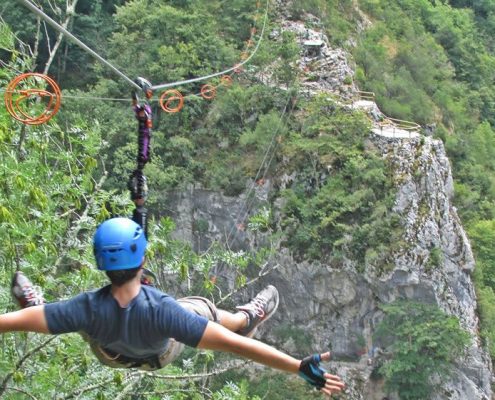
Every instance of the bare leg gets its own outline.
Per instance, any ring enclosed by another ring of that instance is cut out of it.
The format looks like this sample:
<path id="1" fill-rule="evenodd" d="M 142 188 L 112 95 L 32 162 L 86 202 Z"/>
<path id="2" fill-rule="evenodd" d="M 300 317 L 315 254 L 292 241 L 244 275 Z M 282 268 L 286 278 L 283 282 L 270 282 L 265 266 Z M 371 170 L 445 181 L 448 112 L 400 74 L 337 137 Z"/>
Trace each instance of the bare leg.
<path id="1" fill-rule="evenodd" d="M 223 326 L 231 331 L 236 332 L 244 328 L 247 324 L 247 315 L 243 312 L 239 312 L 233 313 L 220 309 L 216 312 L 218 312 L 219 323 Z"/>

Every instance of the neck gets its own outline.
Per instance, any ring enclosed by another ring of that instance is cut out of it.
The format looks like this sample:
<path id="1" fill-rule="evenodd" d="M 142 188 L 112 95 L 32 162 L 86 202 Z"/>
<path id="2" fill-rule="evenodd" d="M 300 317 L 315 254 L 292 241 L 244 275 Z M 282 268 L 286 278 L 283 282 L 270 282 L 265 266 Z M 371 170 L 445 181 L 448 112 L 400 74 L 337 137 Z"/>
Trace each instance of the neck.
<path id="1" fill-rule="evenodd" d="M 140 279 L 138 274 L 135 278 L 128 282 L 127 282 L 121 286 L 112 285 L 111 289 L 111 293 L 120 306 L 120 307 L 124 308 L 128 306 L 131 301 L 139 294 L 141 287 Z"/>

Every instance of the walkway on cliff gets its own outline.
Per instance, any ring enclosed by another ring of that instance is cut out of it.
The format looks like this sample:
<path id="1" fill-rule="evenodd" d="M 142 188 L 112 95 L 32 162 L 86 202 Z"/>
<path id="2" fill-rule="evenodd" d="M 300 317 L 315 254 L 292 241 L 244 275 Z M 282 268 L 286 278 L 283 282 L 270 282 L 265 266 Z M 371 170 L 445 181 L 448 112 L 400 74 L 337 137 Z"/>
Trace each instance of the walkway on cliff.
<path id="1" fill-rule="evenodd" d="M 377 135 L 389 138 L 413 139 L 420 136 L 422 129 L 420 125 L 414 122 L 401 120 L 389 117 L 382 113 L 376 104 L 374 92 L 359 91 L 353 80 L 354 72 L 348 62 L 346 52 L 341 49 L 331 49 L 327 35 L 319 27 L 315 19 L 312 23 L 313 27 L 300 21 L 282 21 L 282 30 L 286 30 L 294 33 L 297 40 L 302 49 L 301 56 L 297 63 L 300 71 L 300 82 L 309 97 L 319 94 L 326 94 L 337 97 L 336 101 L 351 108 L 365 111 L 372 124 L 372 132 Z M 271 78 L 266 76 L 268 85 L 279 86 L 276 82 L 270 82 Z M 277 31 L 273 33 L 275 37 L 281 33 Z"/>
<path id="2" fill-rule="evenodd" d="M 374 100 L 374 94 L 370 92 L 358 92 L 357 93 L 358 100 L 352 101 L 352 108 L 366 111 L 373 125 L 372 131 L 374 134 L 390 138 L 416 138 L 420 136 L 421 125 L 408 121 L 400 120 L 385 116 L 378 108 L 378 107 Z"/>

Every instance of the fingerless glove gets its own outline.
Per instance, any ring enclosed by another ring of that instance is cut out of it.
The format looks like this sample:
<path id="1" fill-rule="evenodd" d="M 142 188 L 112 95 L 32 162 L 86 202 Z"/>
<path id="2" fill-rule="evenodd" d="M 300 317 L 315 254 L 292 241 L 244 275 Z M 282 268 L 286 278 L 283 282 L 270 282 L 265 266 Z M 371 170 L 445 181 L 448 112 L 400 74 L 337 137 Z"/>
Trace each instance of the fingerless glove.
<path id="1" fill-rule="evenodd" d="M 320 354 L 316 354 L 304 358 L 301 362 L 299 369 L 299 375 L 309 383 L 314 386 L 320 389 L 324 387 L 326 381 L 324 377 L 325 370 L 319 366 L 321 359 Z"/>

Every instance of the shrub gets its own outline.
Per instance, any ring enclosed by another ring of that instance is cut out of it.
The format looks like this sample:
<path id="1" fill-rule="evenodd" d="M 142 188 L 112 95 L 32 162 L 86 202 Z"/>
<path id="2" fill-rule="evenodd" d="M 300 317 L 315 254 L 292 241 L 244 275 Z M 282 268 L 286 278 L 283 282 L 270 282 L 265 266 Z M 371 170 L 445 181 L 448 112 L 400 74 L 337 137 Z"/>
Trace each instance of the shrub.
<path id="1" fill-rule="evenodd" d="M 407 301 L 400 301 L 383 307 L 385 317 L 379 325 L 376 332 L 376 339 L 381 343 L 386 343 L 386 352 L 389 356 L 378 372 L 385 377 L 386 386 L 388 390 L 397 392 L 402 400 L 424 400 L 429 398 L 433 390 L 429 379 L 435 375 L 444 376 L 450 374 L 453 362 L 463 354 L 464 348 L 469 343 L 469 335 L 460 327 L 458 319 L 447 315 L 436 306 L 427 304 Z"/>

